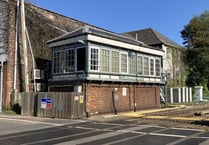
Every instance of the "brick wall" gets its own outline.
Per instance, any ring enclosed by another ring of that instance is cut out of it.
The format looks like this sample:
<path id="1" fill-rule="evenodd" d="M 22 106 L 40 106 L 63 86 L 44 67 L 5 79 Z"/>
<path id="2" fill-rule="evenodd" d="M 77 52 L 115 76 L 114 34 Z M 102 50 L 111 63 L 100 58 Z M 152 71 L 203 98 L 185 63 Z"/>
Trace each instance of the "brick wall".
<path id="1" fill-rule="evenodd" d="M 159 90 L 160 91 L 159 87 L 143 86 L 141 86 L 136 88 L 136 107 L 137 111 L 139 109 L 144 109 L 159 108 L 160 106 L 160 94 Z"/>
<path id="2" fill-rule="evenodd" d="M 26 14 L 26 27 L 27 27 L 31 42 L 33 51 L 36 58 L 41 58 L 45 59 L 50 60 L 51 52 L 49 48 L 47 47 L 46 43 L 47 41 L 64 33 L 59 30 L 71 31 L 81 27 L 86 24 L 85 23 L 63 16 L 35 6 L 29 4 L 25 4 Z M 10 4 L 6 8 L 8 15 L 6 19 L 6 23 L 8 24 L 8 28 L 6 29 L 7 35 L 3 35 L 7 40 L 7 47 L 6 52 L 8 56 L 8 60 L 5 64 L 4 72 L 3 99 L 3 108 L 9 108 L 11 101 L 11 95 L 13 91 L 14 76 L 14 72 L 15 44 L 15 22 L 16 0 L 11 0 L 7 3 Z M 19 29 L 18 55 L 17 66 L 17 91 L 20 92 L 24 91 L 24 63 L 22 54 L 23 54 L 22 46 L 21 33 L 21 29 Z M 32 71 L 32 58 L 28 47 L 28 55 L 29 75 Z M 39 68 L 42 67 L 35 65 Z M 19 19 L 20 21 L 20 16 Z"/>
<path id="3" fill-rule="evenodd" d="M 85 25 L 85 23 L 79 21 L 74 19 L 70 18 L 64 16 L 35 6 L 30 4 L 25 4 L 26 10 L 26 25 L 28 29 L 28 32 L 30 36 L 32 46 L 34 49 L 34 55 L 38 58 L 42 58 L 50 60 L 51 55 L 51 51 L 52 50 L 47 47 L 47 41 L 48 41 L 66 33 L 66 32 L 70 32 L 81 27 Z"/>
<path id="4" fill-rule="evenodd" d="M 155 108 L 160 108 L 160 104 L 159 87 L 155 86 L 151 86 L 145 85 L 147 86 L 127 85 L 121 85 L 95 84 L 91 84 L 87 86 L 87 90 L 86 95 L 87 93 L 86 102 L 86 111 L 90 113 L 90 114 L 107 113 L 115 113 L 115 108 L 117 112 L 128 111 L 134 111 L 134 107 L 136 104 L 136 110 L 148 109 Z"/>
<path id="5" fill-rule="evenodd" d="M 41 8 L 30 4 L 28 4 L 27 7 L 31 9 L 30 10 L 34 11 L 36 14 L 42 17 L 45 17 L 48 21 L 49 22 L 50 22 L 51 27 L 55 26 L 58 28 L 57 30 L 61 29 L 60 30 L 60 31 L 64 30 L 65 31 L 70 32 L 81 27 L 85 25 L 90 25 L 88 24 L 75 19 L 67 17 L 57 13 L 44 9 Z"/>
<path id="6" fill-rule="evenodd" d="M 8 39 L 7 50 L 6 50 L 8 58 L 5 64 L 4 69 L 4 85 L 3 102 L 3 108 L 9 108 L 10 106 L 10 102 L 11 94 L 13 90 L 13 84 L 14 62 L 14 55 L 15 37 L 15 11 L 14 6 L 15 8 L 15 3 L 11 1 L 9 1 L 8 10 L 8 29 L 8 36 L 7 34 Z"/>

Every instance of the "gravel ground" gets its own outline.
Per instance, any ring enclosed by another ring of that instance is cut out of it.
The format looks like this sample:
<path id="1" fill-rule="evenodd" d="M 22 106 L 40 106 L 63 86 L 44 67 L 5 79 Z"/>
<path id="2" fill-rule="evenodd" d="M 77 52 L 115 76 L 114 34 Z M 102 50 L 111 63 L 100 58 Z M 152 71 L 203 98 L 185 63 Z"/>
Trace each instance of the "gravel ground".
<path id="1" fill-rule="evenodd" d="M 114 121 L 117 120 L 123 120 L 125 119 L 130 120 L 134 120 L 134 122 L 136 122 L 140 124 L 147 124 L 158 125 L 167 127 L 182 128 L 199 129 L 209 131 L 209 102 L 198 102 L 200 103 L 191 104 L 182 108 L 171 110 L 157 112 L 151 113 L 147 113 L 146 116 L 167 116 L 168 118 L 168 119 L 159 119 L 161 118 L 150 119 L 139 117 L 132 117 L 134 118 L 128 117 L 128 118 L 123 116 L 117 115 L 106 115 L 97 117 L 97 116 L 92 117 L 91 119 L 95 121 L 108 122 Z M 169 117 L 173 117 L 192 118 L 190 117 L 197 118 L 202 118 L 198 121 L 182 120 L 169 120 L 169 118 Z"/>
<path id="2" fill-rule="evenodd" d="M 182 108 L 170 111 L 166 111 L 151 113 L 147 114 L 147 116 L 168 116 L 169 119 L 169 116 L 174 117 L 179 117 L 192 118 L 190 117 L 202 118 L 201 120 L 197 121 L 178 120 L 160 119 L 149 119 L 139 118 L 137 119 L 138 123 L 143 124 L 154 124 L 169 127 L 176 127 L 196 129 L 207 130 L 208 132 L 209 128 L 209 102 L 202 102 L 194 104 L 187 106 L 184 107 L 186 108 Z"/>

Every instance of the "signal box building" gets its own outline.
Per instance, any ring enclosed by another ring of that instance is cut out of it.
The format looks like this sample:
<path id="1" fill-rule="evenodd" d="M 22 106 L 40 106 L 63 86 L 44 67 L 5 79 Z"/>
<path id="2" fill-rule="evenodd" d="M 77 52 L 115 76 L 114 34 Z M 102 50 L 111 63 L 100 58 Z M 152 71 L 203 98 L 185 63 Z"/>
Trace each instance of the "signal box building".
<path id="1" fill-rule="evenodd" d="M 72 91 L 84 92 L 85 100 L 85 110 L 87 115 L 91 115 L 105 113 L 115 113 L 125 111 L 134 111 L 142 109 L 160 108 L 160 87 L 163 83 L 161 78 L 162 68 L 162 57 L 164 53 L 163 51 L 149 46 L 141 42 L 128 37 L 124 36 L 108 31 L 88 26 L 85 26 L 72 32 L 48 41 L 48 45 L 52 50 L 52 74 L 51 79 L 49 82 L 49 91 L 74 92 Z"/>

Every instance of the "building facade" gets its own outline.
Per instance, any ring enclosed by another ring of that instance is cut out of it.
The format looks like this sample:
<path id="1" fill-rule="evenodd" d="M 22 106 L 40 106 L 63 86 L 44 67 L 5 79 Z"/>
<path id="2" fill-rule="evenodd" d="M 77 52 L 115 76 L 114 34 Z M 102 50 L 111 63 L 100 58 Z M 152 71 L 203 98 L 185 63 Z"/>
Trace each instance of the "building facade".
<path id="1" fill-rule="evenodd" d="M 29 48 L 29 44 L 27 40 L 27 48 L 29 83 L 29 91 L 47 91 L 47 83 L 50 76 L 51 70 L 50 66 L 51 54 L 50 50 L 46 44 L 47 40 L 51 39 L 58 36 L 74 30 L 81 27 L 85 25 L 86 23 L 58 14 L 36 6 L 29 3 L 25 3 L 25 15 L 26 25 L 33 52 L 35 64 L 35 70 L 36 74 L 34 77 L 32 61 L 32 55 Z M 11 99 L 14 92 L 24 92 L 25 88 L 24 81 L 25 83 L 24 70 L 25 69 L 24 62 L 23 49 L 22 44 L 21 31 L 21 24 L 20 13 L 21 2 L 18 6 L 18 1 L 14 0 L 0 0 L 0 73 L 1 71 L 0 80 L 0 93 L 2 100 L 2 109 L 11 108 Z M 37 86 L 34 89 L 34 83 Z"/>
<path id="2" fill-rule="evenodd" d="M 163 72 L 166 76 L 166 78 L 168 86 L 172 87 L 183 86 L 185 85 L 185 75 L 186 77 L 183 60 L 183 56 L 184 48 L 178 44 L 168 38 L 162 34 L 151 28 L 147 28 L 147 29 L 133 31 L 124 33 L 124 35 L 131 37 L 135 39 L 143 42 L 150 46 L 155 47 L 159 49 L 164 50 L 163 61 Z"/>
<path id="3" fill-rule="evenodd" d="M 163 84 L 161 77 L 163 70 L 164 62 L 163 49 L 160 50 L 146 45 L 139 41 L 129 38 L 104 30 L 97 28 L 97 27 L 53 12 L 25 2 L 25 13 L 26 25 L 35 59 L 35 67 L 36 75 L 33 74 L 32 57 L 28 46 L 28 67 L 30 91 L 61 91 L 65 92 L 78 91 L 83 91 L 86 95 L 86 112 L 90 114 L 131 110 L 136 110 L 150 108 L 158 108 L 160 105 L 159 86 Z M 11 102 L 11 97 L 14 92 L 25 92 L 24 79 L 24 65 L 21 32 L 20 9 L 21 3 L 18 7 L 16 0 L 0 0 L 0 39 L 1 83 L 0 92 L 2 96 L 2 104 L 4 109 L 10 108 Z M 49 42 L 50 50 L 45 42 L 51 39 L 59 36 L 65 34 L 66 38 L 61 37 L 60 39 Z M 57 66 L 55 63 L 60 64 L 59 60 L 64 60 L 63 64 Z M 77 33 L 83 37 L 77 40 Z M 17 59 L 15 62 L 15 53 L 17 47 Z M 61 39 L 71 41 L 63 43 Z M 59 51 L 70 48 L 70 51 Z M 85 25 L 91 26 L 84 29 Z M 51 68 L 51 60 L 54 61 Z M 76 29 L 83 27 L 79 31 Z M 57 46 L 52 46 L 56 43 Z M 53 55 L 50 54 L 53 50 Z M 33 87 L 35 83 L 36 88 Z M 48 85 L 48 79 L 50 80 Z M 94 47 L 94 49 L 89 48 Z"/>
<path id="4" fill-rule="evenodd" d="M 85 93 L 86 112 L 87 114 L 108 113 L 116 113 L 119 111 L 135 111 L 141 109 L 160 108 L 160 87 L 163 83 L 161 78 L 162 71 L 163 55 L 163 51 L 146 45 L 139 41 L 101 29 L 88 26 L 86 26 L 72 32 L 49 41 L 48 45 L 52 50 L 52 77 L 49 84 L 49 91 L 81 91 Z"/>

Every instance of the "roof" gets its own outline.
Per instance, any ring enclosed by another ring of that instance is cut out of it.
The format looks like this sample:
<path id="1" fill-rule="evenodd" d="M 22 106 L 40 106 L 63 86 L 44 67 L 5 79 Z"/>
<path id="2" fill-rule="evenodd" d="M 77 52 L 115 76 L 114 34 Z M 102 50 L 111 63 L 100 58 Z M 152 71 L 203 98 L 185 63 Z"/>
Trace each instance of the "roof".
<path id="1" fill-rule="evenodd" d="M 130 37 L 131 35 L 131 37 L 143 42 L 148 45 L 152 46 L 156 45 L 163 44 L 177 48 L 182 48 L 182 46 L 171 40 L 162 34 L 151 28 L 146 28 L 148 29 L 139 30 L 123 33 L 123 35 Z"/>
<path id="2" fill-rule="evenodd" d="M 82 27 L 71 32 L 63 35 L 59 37 L 53 39 L 47 42 L 48 44 L 51 43 L 67 39 L 78 36 L 86 34 L 91 34 L 106 38 L 119 41 L 128 43 L 137 45 L 146 46 L 148 47 L 148 45 L 147 45 L 142 42 L 129 37 L 128 37 L 118 34 L 102 29 L 97 28 L 86 25 L 87 26 Z"/>

